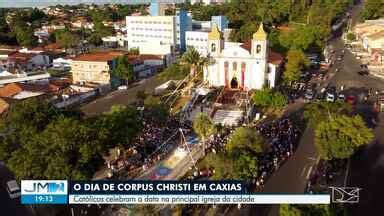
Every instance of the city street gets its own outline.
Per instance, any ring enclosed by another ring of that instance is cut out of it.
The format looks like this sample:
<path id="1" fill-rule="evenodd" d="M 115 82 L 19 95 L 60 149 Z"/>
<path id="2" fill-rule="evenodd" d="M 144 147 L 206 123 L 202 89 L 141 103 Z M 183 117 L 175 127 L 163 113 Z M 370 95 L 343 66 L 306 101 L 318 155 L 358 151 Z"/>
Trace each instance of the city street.
<path id="1" fill-rule="evenodd" d="M 101 114 L 101 113 L 109 111 L 113 105 L 128 105 L 136 101 L 136 95 L 138 91 L 144 91 L 147 93 L 151 93 L 156 87 L 163 82 L 156 78 L 158 76 L 154 76 L 147 79 L 145 79 L 135 84 L 127 90 L 117 90 L 107 94 L 89 103 L 83 105 L 80 109 L 84 113 L 89 116 L 94 115 Z"/>
<path id="2" fill-rule="evenodd" d="M 14 176 L 10 170 L 2 164 L 0 164 L 0 195 L 1 211 L 1 215 L 14 215 L 31 216 L 33 215 L 30 208 L 26 205 L 22 205 L 20 202 L 20 196 L 19 198 L 11 199 L 5 187 L 6 182 L 14 179 Z"/>

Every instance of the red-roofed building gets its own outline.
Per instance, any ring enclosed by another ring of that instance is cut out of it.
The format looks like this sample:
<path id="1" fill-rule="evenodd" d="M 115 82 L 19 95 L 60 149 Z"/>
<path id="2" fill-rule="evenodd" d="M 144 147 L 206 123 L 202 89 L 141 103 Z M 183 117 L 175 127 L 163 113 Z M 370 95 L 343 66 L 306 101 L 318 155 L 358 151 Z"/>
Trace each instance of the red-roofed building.
<path id="1" fill-rule="evenodd" d="M 5 98 L 9 98 L 18 100 L 33 97 L 40 96 L 44 95 L 48 93 L 57 93 L 68 86 L 54 84 L 52 83 L 44 85 L 36 84 L 13 83 L 12 83 L 10 83 L 0 88 L 0 97 Z"/>
<path id="2" fill-rule="evenodd" d="M 111 72 L 114 68 L 115 64 L 114 63 L 117 57 L 125 55 L 123 52 L 109 51 L 104 52 L 98 52 L 83 54 L 76 57 L 72 59 L 71 66 L 71 71 L 74 83 L 78 83 L 82 84 L 89 83 L 96 83 L 103 86 L 110 87 L 111 83 Z"/>

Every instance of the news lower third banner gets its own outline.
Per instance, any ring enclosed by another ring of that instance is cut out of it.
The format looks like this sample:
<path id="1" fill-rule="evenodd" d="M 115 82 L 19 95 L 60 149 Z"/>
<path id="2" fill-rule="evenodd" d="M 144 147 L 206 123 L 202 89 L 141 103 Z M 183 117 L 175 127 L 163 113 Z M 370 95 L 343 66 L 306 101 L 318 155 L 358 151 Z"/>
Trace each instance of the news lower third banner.
<path id="1" fill-rule="evenodd" d="M 285 203 L 294 204 L 330 204 L 330 194 L 258 194 L 249 192 L 244 182 L 238 181 L 150 181 L 140 180 L 118 181 L 78 181 L 56 180 L 22 180 L 21 185 L 21 200 L 22 204 L 281 204 Z"/>

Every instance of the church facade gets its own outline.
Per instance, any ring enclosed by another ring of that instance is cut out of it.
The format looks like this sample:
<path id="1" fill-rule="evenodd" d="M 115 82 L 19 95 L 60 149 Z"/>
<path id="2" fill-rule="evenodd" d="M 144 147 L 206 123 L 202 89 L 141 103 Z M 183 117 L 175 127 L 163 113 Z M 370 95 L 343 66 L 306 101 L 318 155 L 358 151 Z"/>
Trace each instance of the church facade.
<path id="1" fill-rule="evenodd" d="M 210 62 L 204 70 L 204 80 L 208 85 L 217 87 L 222 86 L 226 88 L 246 90 L 261 89 L 265 86 L 270 87 L 274 87 L 278 76 L 278 70 L 282 63 L 283 59 L 280 55 L 269 50 L 268 47 L 267 35 L 263 28 L 262 23 L 257 32 L 253 34 L 253 37 L 251 41 L 247 43 L 224 43 L 222 34 L 216 26 L 214 26 L 208 36 L 208 50 Z"/>

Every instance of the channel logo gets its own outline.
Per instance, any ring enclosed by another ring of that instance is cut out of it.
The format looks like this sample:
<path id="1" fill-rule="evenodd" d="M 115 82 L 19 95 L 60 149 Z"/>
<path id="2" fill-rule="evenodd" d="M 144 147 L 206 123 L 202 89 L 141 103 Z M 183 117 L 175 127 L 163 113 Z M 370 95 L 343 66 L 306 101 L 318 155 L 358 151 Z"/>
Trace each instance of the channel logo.
<path id="1" fill-rule="evenodd" d="M 66 180 L 22 180 L 21 183 L 21 195 L 27 195 L 31 194 L 38 195 L 36 194 L 47 195 L 58 195 L 67 194 L 67 185 L 68 185 Z"/>

